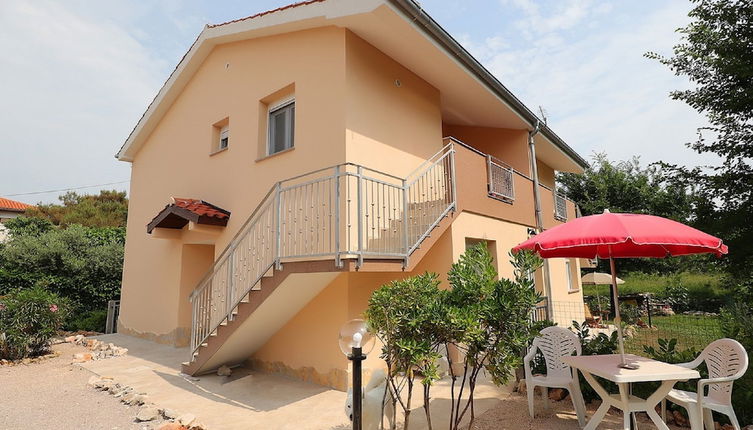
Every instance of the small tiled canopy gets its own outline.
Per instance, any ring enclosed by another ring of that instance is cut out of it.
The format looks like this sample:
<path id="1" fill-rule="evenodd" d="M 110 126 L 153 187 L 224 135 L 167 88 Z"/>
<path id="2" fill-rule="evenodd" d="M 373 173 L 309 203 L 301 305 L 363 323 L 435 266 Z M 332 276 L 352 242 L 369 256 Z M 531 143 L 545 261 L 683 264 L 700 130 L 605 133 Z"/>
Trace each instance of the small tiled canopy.
<path id="1" fill-rule="evenodd" d="M 169 204 L 161 211 L 157 214 L 147 226 L 147 231 L 150 235 L 154 228 L 162 228 L 181 229 L 189 222 L 200 224 L 222 226 L 226 226 L 230 216 L 230 212 L 202 200 L 182 198 L 173 198 L 173 203 Z"/>

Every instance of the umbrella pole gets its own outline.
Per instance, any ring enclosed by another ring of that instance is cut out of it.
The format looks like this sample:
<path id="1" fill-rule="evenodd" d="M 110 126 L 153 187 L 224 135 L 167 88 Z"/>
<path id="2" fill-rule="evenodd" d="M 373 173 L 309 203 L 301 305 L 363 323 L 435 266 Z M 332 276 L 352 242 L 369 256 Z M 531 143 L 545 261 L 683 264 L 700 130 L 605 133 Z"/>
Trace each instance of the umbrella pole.
<path id="1" fill-rule="evenodd" d="M 610 256 L 610 269 L 612 280 L 612 293 L 615 306 L 615 324 L 617 325 L 619 346 L 619 350 L 621 358 L 619 367 L 627 369 L 637 369 L 637 365 L 627 364 L 625 360 L 624 343 L 619 306 L 616 272 L 614 259 Z"/>

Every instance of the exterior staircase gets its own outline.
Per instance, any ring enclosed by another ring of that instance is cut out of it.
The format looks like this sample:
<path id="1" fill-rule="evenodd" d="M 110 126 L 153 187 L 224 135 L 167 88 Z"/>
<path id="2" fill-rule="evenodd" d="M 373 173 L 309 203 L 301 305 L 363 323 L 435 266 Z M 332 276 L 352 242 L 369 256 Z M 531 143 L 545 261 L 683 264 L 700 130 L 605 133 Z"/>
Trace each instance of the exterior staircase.
<path id="1" fill-rule="evenodd" d="M 276 183 L 257 207 L 190 296 L 192 305 L 191 358 L 183 366 L 184 373 L 193 375 L 212 370 L 226 363 L 239 363 L 246 359 L 342 272 L 367 269 L 378 264 L 381 270 L 399 271 L 411 268 L 411 256 L 424 243 L 428 246 L 439 236 L 431 237 L 435 228 L 446 229 L 450 222 L 448 218 L 456 209 L 454 149 L 451 142 L 404 179 L 362 166 L 348 163 L 312 172 Z"/>

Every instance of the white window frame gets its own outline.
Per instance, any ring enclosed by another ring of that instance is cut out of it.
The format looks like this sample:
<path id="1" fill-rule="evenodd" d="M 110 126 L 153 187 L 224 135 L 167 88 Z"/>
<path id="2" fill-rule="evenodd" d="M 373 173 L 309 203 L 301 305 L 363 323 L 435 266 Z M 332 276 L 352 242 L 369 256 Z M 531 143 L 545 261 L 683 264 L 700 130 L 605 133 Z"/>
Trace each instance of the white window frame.
<path id="1" fill-rule="evenodd" d="M 228 148 L 229 146 L 229 125 L 225 125 L 220 128 L 219 134 L 219 138 L 217 144 L 217 150 L 220 151 Z M 223 140 L 226 140 L 225 144 L 223 146 Z"/>
<path id="2" fill-rule="evenodd" d="M 270 156 L 295 148 L 295 113 L 294 111 L 292 117 L 288 116 L 286 127 L 287 129 L 289 126 L 290 145 L 276 152 L 272 152 L 273 148 L 273 142 L 272 135 L 273 131 L 272 126 L 272 115 L 274 112 L 292 105 L 294 110 L 295 111 L 295 97 L 290 97 L 271 104 L 270 104 L 267 110 L 267 136 L 266 155 Z"/>
<path id="3" fill-rule="evenodd" d="M 571 261 L 567 260 L 565 262 L 566 277 L 567 277 L 568 292 L 576 292 L 580 290 L 577 287 L 577 283 L 573 283 L 573 278 L 571 270 L 572 269 L 571 265 Z"/>

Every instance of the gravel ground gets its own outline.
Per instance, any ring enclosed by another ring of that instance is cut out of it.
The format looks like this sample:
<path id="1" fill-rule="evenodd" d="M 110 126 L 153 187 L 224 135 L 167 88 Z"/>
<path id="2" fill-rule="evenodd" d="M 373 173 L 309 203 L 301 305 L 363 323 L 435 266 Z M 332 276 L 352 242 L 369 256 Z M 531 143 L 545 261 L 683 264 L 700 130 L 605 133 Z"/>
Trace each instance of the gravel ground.
<path id="1" fill-rule="evenodd" d="M 52 346 L 53 351 L 61 355 L 34 363 L 11 366 L 0 366 L 0 426 L 3 430 L 30 429 L 80 430 L 119 429 L 153 429 L 160 423 L 136 423 L 134 419 L 138 411 L 138 407 L 128 407 L 106 393 L 87 387 L 87 383 L 92 373 L 78 366 L 71 364 L 73 354 L 87 351 L 85 347 L 65 343 Z"/>
<path id="2" fill-rule="evenodd" d="M 569 398 L 558 402 L 550 402 L 551 407 L 548 411 L 543 409 L 543 403 L 537 394 L 535 407 L 536 419 L 530 419 L 526 397 L 513 392 L 500 406 L 489 410 L 477 418 L 470 430 L 538 430 L 545 429 L 568 430 L 580 430 L 573 408 L 572 403 Z M 622 429 L 622 414 L 613 408 L 598 428 L 602 430 L 613 429 Z M 638 423 L 640 430 L 656 430 L 656 427 L 645 414 L 638 414 Z M 591 402 L 587 407 L 587 419 L 594 415 L 597 406 Z M 669 425 L 671 430 L 681 430 L 677 427 Z"/>

